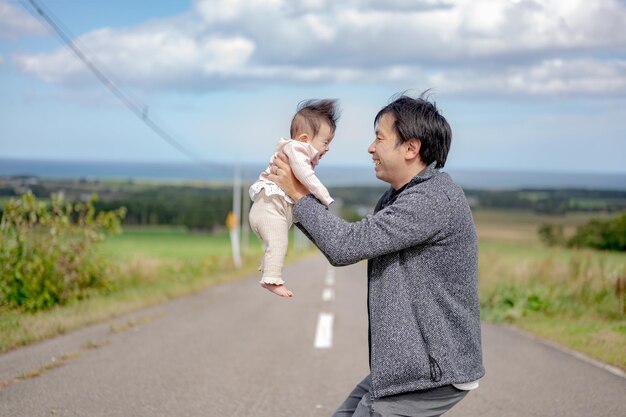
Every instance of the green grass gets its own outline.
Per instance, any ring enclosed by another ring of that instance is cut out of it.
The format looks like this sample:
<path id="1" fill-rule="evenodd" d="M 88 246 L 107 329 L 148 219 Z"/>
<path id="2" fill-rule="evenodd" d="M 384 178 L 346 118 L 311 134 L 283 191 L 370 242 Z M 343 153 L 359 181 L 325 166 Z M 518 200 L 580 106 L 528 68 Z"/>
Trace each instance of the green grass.
<path id="1" fill-rule="evenodd" d="M 181 227 L 126 227 L 121 235 L 110 236 L 102 246 L 101 251 L 104 255 L 118 261 L 128 261 L 135 257 L 186 260 L 199 260 L 208 256 L 231 256 L 230 238 L 227 232 L 217 234 L 199 233 L 192 233 Z M 257 254 L 261 249 L 261 244 L 254 234 L 250 232 L 249 239 L 249 250 Z"/>
<path id="2" fill-rule="evenodd" d="M 589 317 L 576 319 L 566 316 L 547 317 L 543 314 L 529 314 L 522 320 L 518 320 L 515 325 L 544 339 L 551 340 L 604 362 L 620 368 L 625 369 L 626 359 L 626 321 L 609 321 L 598 318 Z"/>

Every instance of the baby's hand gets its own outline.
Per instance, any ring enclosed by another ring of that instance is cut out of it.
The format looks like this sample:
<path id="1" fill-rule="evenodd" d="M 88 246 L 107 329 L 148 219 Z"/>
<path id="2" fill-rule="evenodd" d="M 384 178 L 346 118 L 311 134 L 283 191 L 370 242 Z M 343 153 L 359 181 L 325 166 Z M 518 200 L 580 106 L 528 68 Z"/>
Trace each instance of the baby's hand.
<path id="1" fill-rule="evenodd" d="M 288 161 L 289 161 L 288 156 L 281 152 L 279 153 L 277 158 L 275 158 L 270 167 L 270 174 L 265 175 L 266 178 L 275 183 L 291 198 L 296 202 L 309 193 L 308 189 L 302 185 L 298 179 L 294 176 Z"/>

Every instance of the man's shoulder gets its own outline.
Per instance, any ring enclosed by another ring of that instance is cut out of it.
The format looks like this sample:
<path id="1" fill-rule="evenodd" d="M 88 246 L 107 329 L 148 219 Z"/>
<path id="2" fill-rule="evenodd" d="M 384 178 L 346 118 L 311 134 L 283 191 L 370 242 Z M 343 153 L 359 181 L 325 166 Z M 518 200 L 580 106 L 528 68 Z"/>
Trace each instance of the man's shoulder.
<path id="1" fill-rule="evenodd" d="M 414 179 L 405 190 L 409 193 L 421 194 L 429 192 L 442 192 L 456 190 L 462 190 L 458 184 L 454 182 L 450 175 L 444 172 L 437 171 L 430 176 L 428 178 L 416 181 Z"/>
<path id="2" fill-rule="evenodd" d="M 461 186 L 455 182 L 446 172 L 437 172 L 426 180 L 412 184 L 403 191 L 402 197 L 415 202 L 423 202 L 427 204 L 442 205 L 462 205 L 467 204 L 464 192 Z"/>

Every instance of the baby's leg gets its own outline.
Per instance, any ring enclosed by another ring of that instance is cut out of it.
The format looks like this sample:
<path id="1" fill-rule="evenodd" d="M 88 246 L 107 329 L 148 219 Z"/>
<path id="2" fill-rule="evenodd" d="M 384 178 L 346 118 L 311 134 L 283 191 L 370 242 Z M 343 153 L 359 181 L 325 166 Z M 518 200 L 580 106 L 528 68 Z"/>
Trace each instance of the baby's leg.
<path id="1" fill-rule="evenodd" d="M 265 244 L 265 252 L 262 264 L 262 273 L 261 286 L 271 292 L 284 297 L 290 297 L 294 294 L 285 287 L 282 277 L 282 269 L 288 246 L 288 232 L 291 225 L 291 208 L 281 196 L 267 196 L 262 192 L 256 198 L 250 213 L 250 223 L 254 231 Z M 286 214 L 284 208 L 288 209 Z"/>
<path id="2" fill-rule="evenodd" d="M 288 228 L 283 220 L 282 222 L 274 221 L 264 234 L 266 245 L 261 283 L 262 287 L 277 295 L 285 297 L 290 297 L 294 294 L 285 287 L 282 277 L 282 270 L 288 246 Z"/>

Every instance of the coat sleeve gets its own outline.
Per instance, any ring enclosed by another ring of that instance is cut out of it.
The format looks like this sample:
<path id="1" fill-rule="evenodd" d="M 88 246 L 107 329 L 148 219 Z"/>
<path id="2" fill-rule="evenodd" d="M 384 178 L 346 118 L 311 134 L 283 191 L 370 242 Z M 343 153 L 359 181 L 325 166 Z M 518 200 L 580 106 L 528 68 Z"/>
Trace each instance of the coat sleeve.
<path id="1" fill-rule="evenodd" d="M 339 266 L 352 264 L 364 259 L 369 259 L 395 252 L 417 245 L 436 241 L 445 237 L 446 226 L 449 221 L 449 200 L 444 196 L 428 195 L 415 191 L 402 193 L 393 204 L 357 222 L 348 222 L 335 216 L 327 208 L 311 195 L 305 196 L 294 205 L 293 212 L 308 236 L 324 254 L 332 265 Z"/>
<path id="2" fill-rule="evenodd" d="M 320 201 L 327 206 L 329 205 L 334 201 L 326 188 L 316 176 L 312 167 L 310 158 L 305 148 L 301 146 L 298 146 L 298 141 L 292 141 L 293 145 L 289 144 L 284 147 L 283 151 L 288 157 L 292 171 L 298 180 Z"/>

